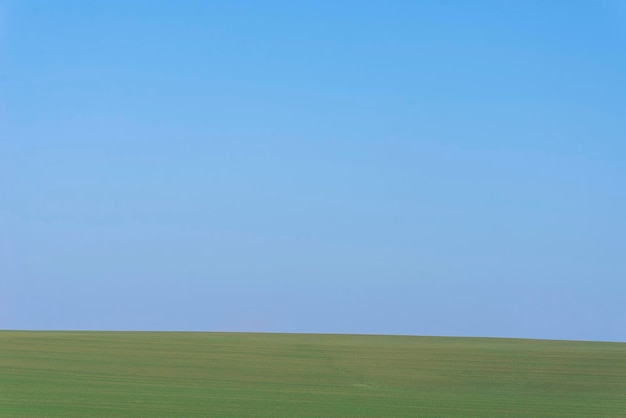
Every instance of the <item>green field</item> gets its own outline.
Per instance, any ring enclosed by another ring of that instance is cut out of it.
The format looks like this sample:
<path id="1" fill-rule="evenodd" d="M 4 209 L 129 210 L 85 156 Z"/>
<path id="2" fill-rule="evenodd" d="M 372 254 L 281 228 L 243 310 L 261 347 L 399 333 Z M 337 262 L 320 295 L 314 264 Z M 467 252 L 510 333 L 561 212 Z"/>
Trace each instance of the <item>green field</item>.
<path id="1" fill-rule="evenodd" d="M 593 417 L 626 416 L 626 343 L 612 343 L 498 339 L 388 336 L 217 333 L 83 332 L 0 331 L 0 415 L 5 416 L 154 416 L 181 417 L 192 416 L 237 417 L 260 416 L 359 417 L 442 416 L 477 417 L 498 416 L 588 416 Z"/>

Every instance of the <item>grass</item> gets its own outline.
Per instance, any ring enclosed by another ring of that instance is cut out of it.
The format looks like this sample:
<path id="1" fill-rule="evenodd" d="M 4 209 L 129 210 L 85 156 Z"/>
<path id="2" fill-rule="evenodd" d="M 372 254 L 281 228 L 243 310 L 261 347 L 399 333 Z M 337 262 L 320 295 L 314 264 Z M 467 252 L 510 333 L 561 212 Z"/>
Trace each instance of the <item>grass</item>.
<path id="1" fill-rule="evenodd" d="M 502 339 L 384 336 L 220 333 L 82 332 L 0 331 L 0 416 L 146 416 L 189 417 L 193 416 L 238 417 L 265 416 L 282 417 L 435 417 L 574 416 L 611 417 L 626 416 L 626 343 L 612 343 Z"/>

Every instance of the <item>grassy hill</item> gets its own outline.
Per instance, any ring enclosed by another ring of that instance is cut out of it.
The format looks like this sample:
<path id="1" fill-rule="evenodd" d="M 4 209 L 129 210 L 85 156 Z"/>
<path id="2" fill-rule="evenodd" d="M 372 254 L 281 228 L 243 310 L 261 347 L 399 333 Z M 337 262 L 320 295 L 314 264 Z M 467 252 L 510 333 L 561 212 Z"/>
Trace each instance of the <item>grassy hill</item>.
<path id="1" fill-rule="evenodd" d="M 0 331 L 0 416 L 178 416 L 357 417 L 420 417 L 586 416 L 595 417 L 626 416 L 626 343 L 612 343 L 501 339 L 339 335 L 214 333 L 86 332 L 44 332 Z"/>

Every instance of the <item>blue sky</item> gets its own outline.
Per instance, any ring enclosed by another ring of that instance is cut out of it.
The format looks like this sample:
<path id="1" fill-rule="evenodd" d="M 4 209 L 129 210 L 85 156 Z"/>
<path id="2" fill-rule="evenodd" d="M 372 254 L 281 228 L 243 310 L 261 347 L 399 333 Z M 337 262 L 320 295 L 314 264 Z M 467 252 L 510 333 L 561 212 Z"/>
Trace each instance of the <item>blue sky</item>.
<path id="1" fill-rule="evenodd" d="M 626 7 L 620 1 L 524 1 L 270 2 L 24 1 L 0 0 L 0 328 L 311 332 L 489 336 L 626 341 L 626 216 Z"/>

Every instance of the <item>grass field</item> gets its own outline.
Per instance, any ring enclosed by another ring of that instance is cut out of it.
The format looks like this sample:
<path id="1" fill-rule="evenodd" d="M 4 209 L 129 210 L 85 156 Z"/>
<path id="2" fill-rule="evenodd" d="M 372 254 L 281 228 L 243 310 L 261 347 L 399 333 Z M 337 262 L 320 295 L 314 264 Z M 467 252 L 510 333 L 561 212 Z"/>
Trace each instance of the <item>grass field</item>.
<path id="1" fill-rule="evenodd" d="M 319 417 L 345 416 L 364 417 L 439 416 L 444 417 L 565 416 L 626 417 L 626 343 L 610 343 L 499 339 L 380 336 L 216 333 L 42 332 L 0 331 L 0 414 L 4 416 L 156 416 L 179 417 L 193 416 L 236 417 L 260 416 Z"/>

